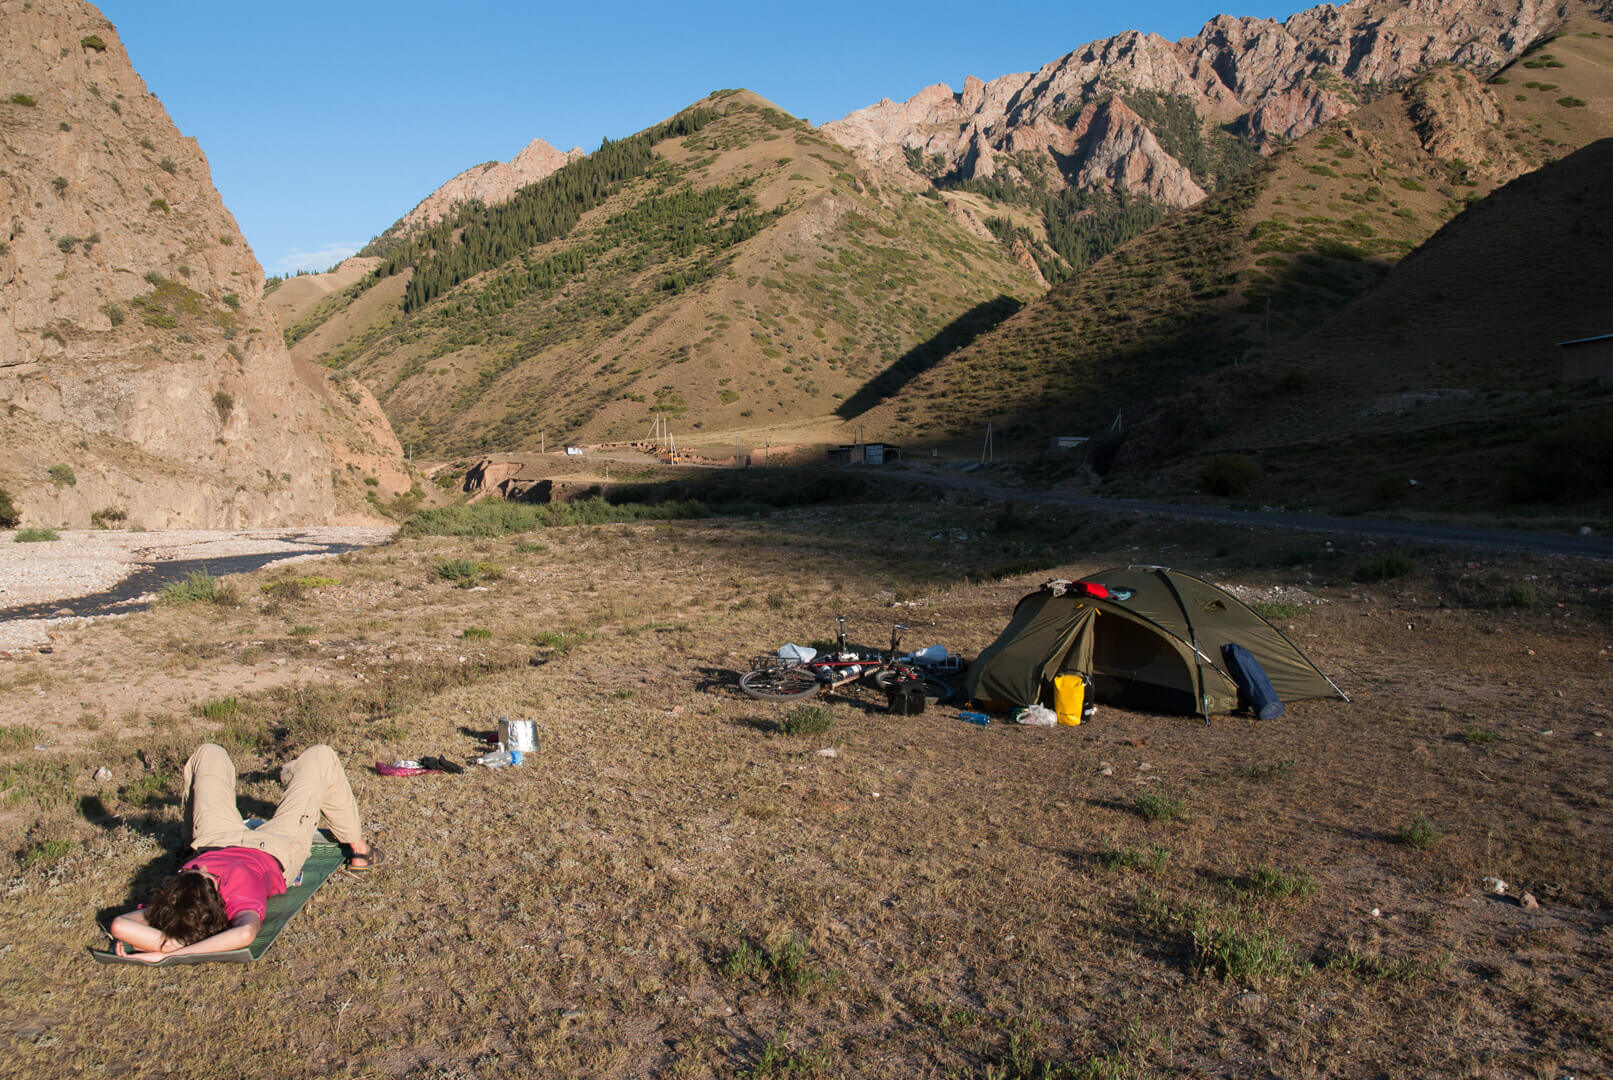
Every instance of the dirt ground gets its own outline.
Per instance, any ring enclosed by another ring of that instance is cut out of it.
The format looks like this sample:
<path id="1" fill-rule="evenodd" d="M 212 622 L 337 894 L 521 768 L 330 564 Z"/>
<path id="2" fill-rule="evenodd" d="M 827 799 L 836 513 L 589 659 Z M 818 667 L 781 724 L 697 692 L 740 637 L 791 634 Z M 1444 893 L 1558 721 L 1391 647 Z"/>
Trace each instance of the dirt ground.
<path id="1" fill-rule="evenodd" d="M 483 539 L 419 538 L 236 580 L 237 603 L 173 605 L 59 635 L 53 652 L 0 662 L 0 692 L 41 706 L 11 709 L 0 731 L 0 832 L 7 914 L 0 926 L 0 1076 L 719 1077 L 1587 1077 L 1613 1074 L 1613 757 L 1613 601 L 1607 564 L 1423 549 L 1385 560 L 1385 546 L 999 507 L 964 496 L 920 502 L 804 510 L 741 518 L 574 527 Z M 1042 581 L 1127 562 L 1169 563 L 1244 589 L 1353 699 L 1291 704 L 1282 720 L 1173 717 L 1105 708 L 1080 728 L 974 727 L 948 705 L 899 719 L 871 700 L 828 699 L 834 724 L 814 737 L 780 732 L 791 707 L 748 700 L 735 684 L 755 654 L 828 638 L 842 613 L 858 641 L 878 645 L 899 618 L 912 646 L 937 642 L 971 656 L 997 636 L 1015 600 Z M 256 966 L 102 969 L 86 957 L 104 921 L 176 866 L 178 765 L 203 736 L 236 755 L 249 809 L 276 798 L 271 768 L 313 740 L 337 746 L 389 864 L 376 873 L 333 879 Z M 373 762 L 436 753 L 466 758 L 501 715 L 536 719 L 543 748 L 518 769 L 400 779 L 377 776 Z M 63 709 L 91 684 L 157 687 L 110 711 Z M 308 673 L 252 692 L 223 691 L 244 668 Z M 339 584 L 296 585 L 314 572 Z"/>

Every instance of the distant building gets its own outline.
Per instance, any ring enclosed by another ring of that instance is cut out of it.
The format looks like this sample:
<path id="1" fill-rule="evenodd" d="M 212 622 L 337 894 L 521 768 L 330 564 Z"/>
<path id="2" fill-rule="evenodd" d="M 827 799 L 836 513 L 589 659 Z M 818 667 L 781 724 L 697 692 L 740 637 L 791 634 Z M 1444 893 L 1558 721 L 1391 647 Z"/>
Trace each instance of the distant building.
<path id="1" fill-rule="evenodd" d="M 583 447 L 579 446 L 565 446 L 565 454 L 569 456 L 576 456 L 583 455 L 585 451 Z"/>
<path id="2" fill-rule="evenodd" d="M 1056 435 L 1048 437 L 1048 451 L 1060 451 L 1078 448 L 1084 445 L 1090 441 L 1089 437 L 1080 436 Z"/>
<path id="3" fill-rule="evenodd" d="M 879 466 L 901 459 L 901 448 L 892 444 L 876 443 L 859 443 L 829 448 L 827 452 L 828 464 L 845 466 L 860 464 Z"/>
<path id="4" fill-rule="evenodd" d="M 1613 333 L 1584 338 L 1558 342 L 1557 347 L 1563 350 L 1562 379 L 1568 382 L 1590 379 L 1613 381 Z"/>

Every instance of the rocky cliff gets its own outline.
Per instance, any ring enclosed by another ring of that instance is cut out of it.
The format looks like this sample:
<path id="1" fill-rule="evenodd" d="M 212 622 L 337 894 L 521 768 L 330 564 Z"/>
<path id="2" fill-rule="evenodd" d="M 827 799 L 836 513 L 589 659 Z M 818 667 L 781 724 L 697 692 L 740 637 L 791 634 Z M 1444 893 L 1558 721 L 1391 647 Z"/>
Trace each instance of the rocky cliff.
<path id="1" fill-rule="evenodd" d="M 536 138 L 509 162 L 488 162 L 457 174 L 424 199 L 392 228 L 405 231 L 434 224 L 465 203 L 475 201 L 490 205 L 505 202 L 520 188 L 546 177 L 564 165 L 586 155 L 579 146 L 563 154 L 541 138 Z"/>
<path id="2" fill-rule="evenodd" d="M 262 298 L 264 275 L 210 179 L 207 160 L 193 139 L 183 138 L 135 71 L 111 24 L 91 6 L 69 0 L 0 0 L 0 398 L 0 485 L 12 492 L 29 523 L 72 526 L 120 522 L 147 527 L 229 527 L 359 520 L 372 517 L 364 495 L 408 488 L 398 444 L 373 398 L 355 381 L 333 386 L 321 369 L 292 359 Z"/>
<path id="3" fill-rule="evenodd" d="M 899 167 L 909 164 L 932 176 L 968 180 L 1038 171 L 1056 187 L 1123 190 L 1179 207 L 1201 200 L 1215 178 L 1183 146 L 1197 148 L 1204 132 L 1231 125 L 1265 152 L 1357 107 L 1382 87 L 1443 62 L 1489 70 L 1513 59 L 1560 20 L 1560 5 L 1542 0 L 1356 0 L 1342 6 L 1322 5 L 1282 21 L 1218 15 L 1196 35 L 1172 43 L 1160 36 L 1132 31 L 1083 46 L 1031 73 L 1007 75 L 985 82 L 970 76 L 958 94 L 945 85 L 931 86 L 903 103 L 887 99 L 823 127 L 825 133 L 865 157 Z M 1162 108 L 1147 121 L 1121 102 L 1139 95 Z M 1194 131 L 1181 131 L 1182 103 L 1190 108 Z"/>

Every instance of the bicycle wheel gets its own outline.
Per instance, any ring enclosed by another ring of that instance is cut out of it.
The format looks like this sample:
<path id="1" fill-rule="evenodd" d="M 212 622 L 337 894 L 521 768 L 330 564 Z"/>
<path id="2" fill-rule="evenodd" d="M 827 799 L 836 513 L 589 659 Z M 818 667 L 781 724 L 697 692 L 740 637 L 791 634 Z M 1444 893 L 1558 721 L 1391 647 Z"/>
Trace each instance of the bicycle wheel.
<path id="1" fill-rule="evenodd" d="M 931 705 L 940 704 L 949 700 L 954 696 L 955 690 L 951 685 L 941 680 L 926 674 L 923 678 L 927 703 Z"/>
<path id="2" fill-rule="evenodd" d="M 801 665 L 753 670 L 741 676 L 740 687 L 748 695 L 759 700 L 774 701 L 785 701 L 798 700 L 813 696 L 820 692 L 821 686 L 814 673 Z"/>

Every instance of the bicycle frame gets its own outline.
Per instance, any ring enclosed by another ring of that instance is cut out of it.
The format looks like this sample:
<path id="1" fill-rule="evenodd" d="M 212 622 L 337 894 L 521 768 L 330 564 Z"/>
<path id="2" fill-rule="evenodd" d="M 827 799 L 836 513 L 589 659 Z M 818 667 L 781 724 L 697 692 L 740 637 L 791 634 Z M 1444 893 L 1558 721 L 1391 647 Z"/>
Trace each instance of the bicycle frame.
<path id="1" fill-rule="evenodd" d="M 901 633 L 910 628 L 901 624 L 893 624 L 890 649 L 886 652 L 858 650 L 848 646 L 845 628 L 845 617 L 837 616 L 838 627 L 835 653 L 829 657 L 819 656 L 803 664 L 813 670 L 829 692 L 863 679 L 870 679 L 880 670 L 892 670 L 904 675 L 911 672 L 915 678 L 921 676 L 915 666 L 897 659 Z"/>

